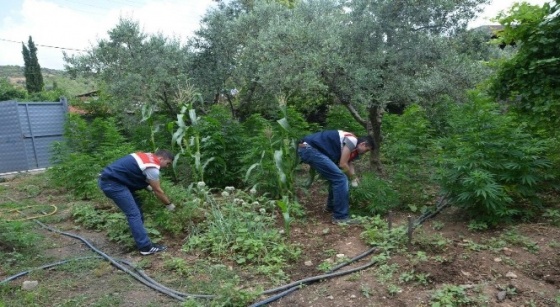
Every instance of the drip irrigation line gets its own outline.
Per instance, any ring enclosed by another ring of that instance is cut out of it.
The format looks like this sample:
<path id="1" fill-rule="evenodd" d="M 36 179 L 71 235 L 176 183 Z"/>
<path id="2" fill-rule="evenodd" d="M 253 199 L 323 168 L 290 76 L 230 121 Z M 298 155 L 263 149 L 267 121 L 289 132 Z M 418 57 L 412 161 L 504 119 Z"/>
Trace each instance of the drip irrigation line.
<path id="1" fill-rule="evenodd" d="M 373 261 L 363 266 L 355 269 L 354 269 L 337 273 L 333 273 L 305 279 L 277 288 L 265 291 L 260 294 L 268 294 L 284 290 L 284 289 L 289 288 L 283 292 L 251 305 L 249 307 L 257 307 L 265 305 L 275 301 L 299 289 L 303 285 L 318 280 L 351 273 L 371 266 L 375 263 Z M 446 196 L 442 196 L 436 206 L 435 210 L 426 212 L 417 219 L 414 223 L 414 228 L 422 224 L 428 219 L 433 217 L 443 210 L 449 203 Z M 374 252 L 378 247 L 374 247 L 358 256 L 330 270 L 329 272 L 333 272 Z"/>
<path id="2" fill-rule="evenodd" d="M 450 205 L 450 203 L 447 199 L 447 195 L 445 195 L 440 198 L 436 206 L 435 210 L 431 211 L 427 211 L 414 222 L 414 228 L 418 227 L 420 225 L 426 221 L 426 220 L 431 218 L 440 213 L 443 209 L 449 205 Z"/>
<path id="3" fill-rule="evenodd" d="M 49 231 L 65 235 L 80 240 L 103 258 L 107 260 L 116 267 L 130 275 L 145 285 L 155 290 L 181 301 L 185 301 L 185 298 L 200 298 L 211 299 L 216 298 L 216 295 L 193 294 L 188 294 L 180 292 L 162 285 L 148 276 L 141 270 L 137 269 L 133 264 L 125 260 L 114 259 L 101 251 L 95 247 L 85 239 L 79 236 L 73 234 L 60 231 L 46 225 L 36 220 L 38 224 Z M 377 245 L 361 254 L 333 268 L 326 274 L 316 276 L 307 278 L 279 287 L 264 291 L 260 295 L 272 294 L 280 291 L 284 291 L 257 303 L 250 305 L 250 307 L 256 307 L 265 305 L 281 298 L 299 289 L 304 285 L 317 281 L 349 274 L 366 269 L 374 265 L 374 260 L 362 266 L 343 271 L 336 272 L 341 268 L 359 260 L 363 258 L 377 250 Z M 444 195 L 440 200 L 436 206 L 436 210 L 426 212 L 414 222 L 414 228 L 441 212 L 449 203 Z M 43 269 L 62 264 L 71 261 L 96 257 L 97 256 L 91 256 L 66 260 L 42 266 L 36 269 Z M 17 278 L 30 272 L 31 271 L 22 272 L 0 282 L 1 284 Z M 123 266 L 119 262 L 123 263 L 134 269 L 136 273 Z M 39 217 L 28 218 L 34 219 Z"/>
<path id="4" fill-rule="evenodd" d="M 284 290 L 286 291 L 277 294 L 272 296 L 264 300 L 251 305 L 249 307 L 255 307 L 262 306 L 277 300 L 297 290 L 302 286 L 318 280 L 330 278 L 348 274 L 356 272 L 372 266 L 375 262 L 371 262 L 363 266 L 348 270 L 347 271 L 335 272 L 339 269 L 363 258 L 374 252 L 377 248 L 377 245 L 363 253 L 333 268 L 326 274 L 314 277 L 303 279 L 284 286 L 264 291 L 261 295 L 269 294 Z M 286 288 L 290 288 L 286 290 Z"/>
<path id="5" fill-rule="evenodd" d="M 0 280 L 0 285 L 10 281 L 14 280 L 31 272 L 37 270 L 50 268 L 55 266 L 64 264 L 71 261 L 76 261 L 85 259 L 96 258 L 103 258 L 99 256 L 86 256 L 84 257 L 79 257 L 56 262 L 48 264 L 35 268 L 25 271 L 19 273 L 9 277 L 1 281 Z"/>
<path id="6" fill-rule="evenodd" d="M 50 227 L 44 224 L 39 221 L 35 221 L 40 225 L 46 229 L 50 231 L 68 236 L 77 239 L 81 240 L 83 242 L 94 251 L 110 262 L 115 266 L 128 274 L 140 282 L 149 287 L 162 293 L 181 301 L 185 301 L 185 298 L 215 298 L 215 295 L 186 294 L 178 292 L 170 289 L 160 284 L 156 283 L 151 279 L 150 280 L 146 280 L 139 275 L 131 271 L 106 254 L 101 251 L 94 246 L 82 237 L 73 234 L 60 231 Z"/>
<path id="7" fill-rule="evenodd" d="M 51 205 L 31 205 L 23 207 L 11 209 L 4 209 L 0 210 L 0 215 L 1 217 L 3 212 L 9 212 L 7 213 L 15 212 L 19 213 L 23 215 L 23 214 L 20 210 L 37 207 L 45 207 L 49 206 L 55 208 L 50 212 L 48 213 L 42 212 L 42 215 L 39 215 L 28 217 L 17 219 L 13 219 L 3 218 L 3 220 L 8 221 L 24 221 L 28 220 L 35 219 L 42 217 L 53 215 L 57 212 L 58 208 L 54 205 L 50 204 Z"/>

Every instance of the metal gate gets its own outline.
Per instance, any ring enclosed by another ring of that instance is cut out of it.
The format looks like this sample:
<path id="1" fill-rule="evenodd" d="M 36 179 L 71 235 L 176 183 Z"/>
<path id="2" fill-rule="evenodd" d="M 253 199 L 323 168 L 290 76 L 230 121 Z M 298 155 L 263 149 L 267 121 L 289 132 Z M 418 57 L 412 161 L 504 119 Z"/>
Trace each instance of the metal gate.
<path id="1" fill-rule="evenodd" d="M 56 141 L 62 141 L 63 136 L 64 124 L 68 108 L 66 99 L 62 98 L 59 102 L 26 102 L 8 101 L 0 102 L 0 173 L 31 170 L 50 166 L 51 150 L 52 143 Z"/>

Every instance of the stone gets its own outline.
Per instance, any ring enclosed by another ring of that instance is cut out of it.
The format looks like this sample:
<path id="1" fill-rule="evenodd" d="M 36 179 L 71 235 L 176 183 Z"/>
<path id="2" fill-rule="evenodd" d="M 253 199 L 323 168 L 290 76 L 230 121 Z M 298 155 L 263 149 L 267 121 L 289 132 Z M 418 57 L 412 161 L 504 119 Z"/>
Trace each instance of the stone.
<path id="1" fill-rule="evenodd" d="M 506 291 L 501 291 L 497 293 L 497 298 L 498 302 L 501 302 L 505 300 L 506 296 Z"/>
<path id="2" fill-rule="evenodd" d="M 32 290 L 38 286 L 38 281 L 24 281 L 22 285 L 22 290 Z"/>

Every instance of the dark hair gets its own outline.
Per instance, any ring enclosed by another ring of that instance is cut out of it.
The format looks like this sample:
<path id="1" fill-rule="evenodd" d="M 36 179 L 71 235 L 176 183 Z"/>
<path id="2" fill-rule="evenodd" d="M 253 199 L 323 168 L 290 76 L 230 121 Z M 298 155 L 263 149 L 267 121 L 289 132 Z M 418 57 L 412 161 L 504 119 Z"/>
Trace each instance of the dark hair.
<path id="1" fill-rule="evenodd" d="M 163 150 L 157 150 L 155 153 L 156 156 L 171 160 L 172 161 L 174 160 L 174 156 L 170 151 L 161 149 Z"/>
<path id="2" fill-rule="evenodd" d="M 371 147 L 372 150 L 375 149 L 375 142 L 372 136 L 370 135 L 365 135 L 367 136 L 362 136 L 357 138 L 357 144 L 364 142 L 368 145 L 367 146 Z"/>

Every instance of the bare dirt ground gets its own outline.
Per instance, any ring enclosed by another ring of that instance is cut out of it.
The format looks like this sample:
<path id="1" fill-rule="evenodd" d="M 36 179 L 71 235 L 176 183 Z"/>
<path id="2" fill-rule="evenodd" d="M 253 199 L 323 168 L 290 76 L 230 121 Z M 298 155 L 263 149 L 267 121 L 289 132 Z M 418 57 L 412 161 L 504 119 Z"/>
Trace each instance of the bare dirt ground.
<path id="1" fill-rule="evenodd" d="M 358 306 L 432 306 L 430 300 L 435 291 L 445 285 L 463 286 L 469 297 L 476 299 L 476 303 L 464 304 L 474 306 L 557 306 L 560 295 L 560 229 L 543 223 L 525 224 L 483 232 L 468 231 L 468 224 L 457 210 L 450 208 L 425 223 L 415 231 L 412 246 L 405 252 L 392 254 L 388 263 L 397 268 L 390 280 L 380 278 L 381 268 L 376 265 L 356 273 L 313 282 L 269 304 L 268 306 L 306 306 L 325 307 Z M 180 306 L 181 302 L 148 288 L 105 262 L 96 262 L 89 271 L 59 270 L 55 268 L 21 277 L 9 283 L 10 287 L 19 288 L 24 280 L 38 280 L 40 284 L 48 284 L 57 291 L 44 296 L 50 298 L 29 305 L 42 306 L 110 306 L 112 296 L 117 306 Z M 291 241 L 299 244 L 303 250 L 301 258 L 284 271 L 295 281 L 324 274 L 317 266 L 329 258 L 335 260 L 337 253 L 352 258 L 370 249 L 361 238 L 362 226 L 341 226 L 330 224 L 331 216 L 322 211 L 326 196 L 314 191 L 300 199 L 308 211 L 308 220 L 292 225 Z M 159 277 L 166 255 L 161 254 L 143 257 L 108 240 L 104 233 L 87 230 L 74 224 L 70 214 L 70 206 L 61 206 L 56 214 L 58 218 L 48 226 L 83 237 L 96 247 L 114 258 L 123 259 L 142 266 L 146 274 L 154 278 Z M 79 240 L 41 229 L 50 247 L 43 253 L 61 260 L 91 254 L 91 250 Z M 25 199 L 29 191 L 17 189 L 19 178 L 1 183 L 11 191 L 0 201 Z M 188 259 L 192 256 L 180 251 L 183 242 L 181 238 L 165 238 L 169 249 L 165 254 Z M 69 203 L 64 196 L 52 191 L 44 191 L 33 198 L 40 203 Z M 440 238 L 445 242 L 439 248 L 431 250 L 421 243 L 425 237 Z M 403 271 L 426 277 L 423 283 L 404 280 Z M 408 213 L 396 213 L 393 225 L 405 224 Z M 363 265 L 372 260 L 369 256 L 340 270 Z M 497 248 L 488 248 L 492 239 L 505 241 L 502 245 L 491 245 Z M 258 280 L 248 278 L 246 287 L 251 289 Z M 416 261 L 418 254 L 425 255 L 425 261 Z M 5 272 L 0 271 L 0 281 L 8 277 Z M 388 292 L 389 283 L 398 287 Z M 177 277 L 166 276 L 168 282 Z M 503 239 L 509 233 L 510 241 Z M 202 300 L 201 306 L 210 306 Z M 498 299 L 500 291 L 505 297 Z M 261 296 L 259 301 L 269 297 Z M 100 301 L 109 302 L 104 305 Z"/>

